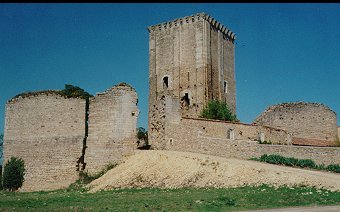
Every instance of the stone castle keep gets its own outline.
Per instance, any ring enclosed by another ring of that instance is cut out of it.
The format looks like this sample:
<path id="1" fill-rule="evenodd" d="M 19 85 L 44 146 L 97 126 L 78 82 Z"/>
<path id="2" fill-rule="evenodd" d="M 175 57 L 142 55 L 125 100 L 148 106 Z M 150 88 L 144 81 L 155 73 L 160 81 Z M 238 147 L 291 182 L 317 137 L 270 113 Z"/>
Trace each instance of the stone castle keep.
<path id="1" fill-rule="evenodd" d="M 204 12 L 148 27 L 149 35 L 149 86 L 148 137 L 152 149 L 196 152 L 220 156 L 247 159 L 265 154 L 277 154 L 290 157 L 312 159 L 317 163 L 340 163 L 340 147 L 335 147 L 340 131 L 337 125 L 336 113 L 323 104 L 298 102 L 280 104 L 271 106 L 258 116 L 252 124 L 203 119 L 198 116 L 206 104 L 211 100 L 219 100 L 225 102 L 236 114 L 235 49 L 236 34 Z M 27 191 L 49 190 L 67 187 L 78 178 L 78 172 L 82 170 L 91 173 L 100 172 L 107 164 L 122 160 L 136 151 L 137 147 L 136 129 L 139 112 L 137 105 L 138 100 L 136 90 L 126 83 L 121 83 L 87 100 L 79 98 L 66 98 L 52 91 L 37 92 L 13 98 L 6 103 L 6 113 L 4 139 L 4 165 L 11 156 L 24 158 L 26 169 L 25 181 L 22 190 Z M 259 144 L 259 141 L 271 141 L 271 145 Z"/>

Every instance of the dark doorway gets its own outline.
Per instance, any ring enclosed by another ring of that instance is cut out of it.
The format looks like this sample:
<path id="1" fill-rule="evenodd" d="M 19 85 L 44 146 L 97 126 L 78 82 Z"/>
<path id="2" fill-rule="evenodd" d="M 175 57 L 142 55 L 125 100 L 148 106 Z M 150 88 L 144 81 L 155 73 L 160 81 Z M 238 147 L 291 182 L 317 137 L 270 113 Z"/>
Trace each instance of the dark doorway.
<path id="1" fill-rule="evenodd" d="M 188 105 L 189 107 L 190 103 L 189 94 L 187 93 L 185 93 L 185 94 L 181 99 L 187 107 Z"/>
<path id="2" fill-rule="evenodd" d="M 164 77 L 163 80 L 163 88 L 168 88 L 168 77 Z"/>

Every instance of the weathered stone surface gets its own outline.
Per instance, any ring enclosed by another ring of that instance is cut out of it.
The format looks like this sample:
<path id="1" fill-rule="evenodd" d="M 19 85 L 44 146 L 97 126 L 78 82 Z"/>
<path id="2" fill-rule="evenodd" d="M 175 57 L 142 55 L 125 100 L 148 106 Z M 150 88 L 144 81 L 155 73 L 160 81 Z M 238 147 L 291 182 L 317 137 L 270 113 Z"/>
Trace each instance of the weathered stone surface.
<path id="1" fill-rule="evenodd" d="M 272 126 L 273 127 L 283 129 L 291 133 L 293 137 L 309 139 L 323 140 L 326 146 L 331 142 L 335 141 L 337 137 L 337 128 L 336 113 L 323 104 L 298 102 L 294 102 L 292 103 L 284 103 L 277 105 L 270 106 L 267 110 L 260 115 L 254 122 L 260 125 Z"/>
<path id="2" fill-rule="evenodd" d="M 264 154 L 277 154 L 288 157 L 293 157 L 303 159 L 311 159 L 320 164 L 340 164 L 340 147 L 317 147 L 286 145 L 282 145 L 283 142 L 289 142 L 289 139 L 280 140 L 286 135 L 284 131 L 271 128 L 263 128 L 260 126 L 255 126 L 240 124 L 235 124 L 217 121 L 211 121 L 188 118 L 183 118 L 179 124 L 171 124 L 166 130 L 166 138 L 165 150 L 184 151 L 195 152 L 231 158 L 248 159 L 252 157 L 259 157 Z M 280 142 L 280 145 L 274 144 L 259 144 L 256 138 L 257 132 L 265 132 L 265 138 L 276 143 Z M 228 139 L 228 129 L 234 128 L 235 132 L 235 140 Z M 243 135 L 239 135 L 241 131 Z M 266 133 L 269 133 L 269 138 Z M 289 135 L 286 134 L 288 139 Z"/>
<path id="3" fill-rule="evenodd" d="M 89 106 L 89 127 L 87 143 L 87 147 L 85 155 L 86 169 L 90 173 L 97 172 L 104 168 L 107 164 L 119 161 L 123 158 L 123 156 L 131 154 L 137 148 L 136 137 L 136 132 L 137 120 L 139 112 L 137 105 L 138 100 L 136 90 L 127 84 L 121 84 L 111 88 L 104 92 L 98 94 L 94 97 L 90 99 Z"/>
<path id="4" fill-rule="evenodd" d="M 85 115 L 85 100 L 73 98 L 68 99 L 56 94 L 41 93 L 39 95 L 22 98 L 17 98 L 6 103 L 6 112 L 4 138 L 4 165 L 11 156 L 23 158 L 26 170 L 25 181 L 22 188 L 23 191 L 51 190 L 66 187 L 77 179 L 78 175 L 76 168 L 77 160 L 81 155 L 83 140 L 85 133 L 84 121 Z"/>
<path id="5" fill-rule="evenodd" d="M 6 116 L 4 138 L 4 163 L 12 156 L 21 157 L 25 162 L 26 173 L 22 191 L 54 190 L 67 187 L 78 179 L 78 172 L 83 166 L 87 172 L 99 172 L 106 165 L 121 159 L 125 156 L 131 154 L 136 148 L 136 128 L 139 111 L 137 107 L 137 93 L 131 86 L 122 83 L 90 99 L 89 104 L 89 113 L 88 128 L 86 128 L 86 100 L 75 98 L 65 98 L 53 92 L 37 92 L 10 100 L 6 105 Z M 83 160 L 87 166 L 79 165 Z"/>
<path id="6" fill-rule="evenodd" d="M 236 84 L 235 79 L 234 46 L 235 34 L 230 31 L 207 14 L 200 13 L 195 15 L 181 18 L 161 24 L 148 27 L 149 31 L 149 138 L 151 143 L 156 143 L 161 144 L 161 141 L 156 139 L 163 133 L 164 123 L 162 112 L 164 105 L 160 105 L 164 98 L 168 97 L 175 98 L 180 104 L 180 109 L 182 116 L 197 118 L 208 101 L 215 99 L 226 102 L 230 107 L 233 112 L 236 112 Z"/>

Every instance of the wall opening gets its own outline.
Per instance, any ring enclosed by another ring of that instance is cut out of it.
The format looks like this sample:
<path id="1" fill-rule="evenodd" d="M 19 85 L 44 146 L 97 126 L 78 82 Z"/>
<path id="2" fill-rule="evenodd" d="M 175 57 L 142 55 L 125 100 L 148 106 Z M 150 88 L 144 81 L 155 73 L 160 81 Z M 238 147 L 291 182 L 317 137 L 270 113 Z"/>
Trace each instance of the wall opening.
<path id="1" fill-rule="evenodd" d="M 168 77 L 164 77 L 163 80 L 163 87 L 164 89 L 168 88 L 169 84 L 169 78 Z"/>
<path id="2" fill-rule="evenodd" d="M 228 90 L 227 85 L 227 81 L 224 81 L 224 93 L 227 93 Z"/>
<path id="3" fill-rule="evenodd" d="M 185 94 L 181 99 L 181 100 L 184 104 L 185 106 L 189 106 L 190 104 L 190 100 L 189 95 L 190 94 L 186 93 Z"/>
<path id="4" fill-rule="evenodd" d="M 227 133 L 227 138 L 233 140 L 235 140 L 235 133 L 234 129 L 229 129 Z"/>
<path id="5" fill-rule="evenodd" d="M 261 133 L 258 133 L 258 140 L 262 142 L 266 141 L 265 140 L 265 134 L 263 132 L 259 132 Z"/>

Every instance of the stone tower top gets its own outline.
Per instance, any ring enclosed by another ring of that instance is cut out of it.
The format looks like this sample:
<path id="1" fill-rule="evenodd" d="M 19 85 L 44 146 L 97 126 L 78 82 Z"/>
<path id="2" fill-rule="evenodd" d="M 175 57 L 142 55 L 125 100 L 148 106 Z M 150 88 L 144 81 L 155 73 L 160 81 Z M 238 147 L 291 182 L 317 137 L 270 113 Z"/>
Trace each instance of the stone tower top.
<path id="1" fill-rule="evenodd" d="M 193 15 L 182 17 L 184 18 L 178 18 L 174 20 L 150 26 L 147 28 L 150 33 L 150 31 L 161 30 L 166 29 L 189 23 L 192 23 L 201 19 L 205 20 L 218 30 L 227 38 L 233 41 L 236 39 L 236 34 L 229 29 L 224 26 L 211 16 L 203 12 L 202 13 L 198 13 Z"/>

